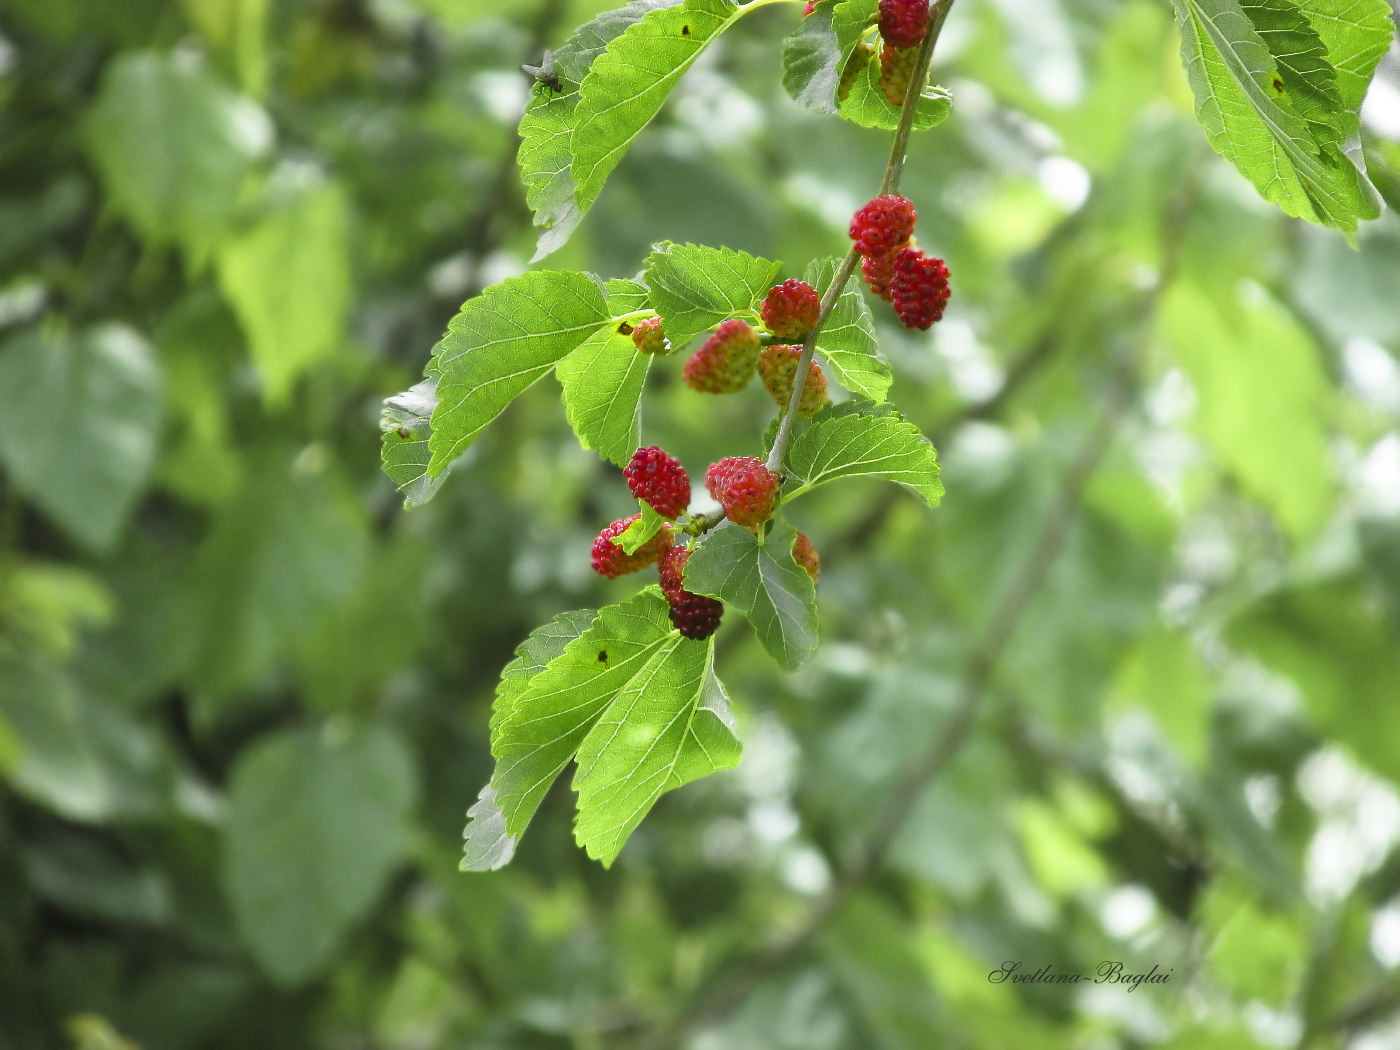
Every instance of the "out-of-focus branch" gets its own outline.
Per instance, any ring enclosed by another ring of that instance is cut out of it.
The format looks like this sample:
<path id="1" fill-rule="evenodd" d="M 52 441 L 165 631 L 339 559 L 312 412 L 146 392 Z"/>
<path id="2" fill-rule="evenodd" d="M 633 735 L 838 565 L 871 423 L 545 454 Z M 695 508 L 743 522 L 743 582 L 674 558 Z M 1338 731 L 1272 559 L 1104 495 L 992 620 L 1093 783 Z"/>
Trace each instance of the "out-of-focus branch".
<path id="1" fill-rule="evenodd" d="M 511 126 L 507 131 L 500 159 L 487 191 L 467 224 L 465 237 L 467 258 L 466 298 L 470 298 L 480 291 L 480 273 L 483 262 L 503 241 L 508 224 L 502 224 L 499 219 L 516 193 L 518 185 L 516 157 L 520 140 L 518 130 Z M 533 21 L 522 61 L 532 64 L 536 61 L 566 13 L 568 0 L 543 0 Z"/>

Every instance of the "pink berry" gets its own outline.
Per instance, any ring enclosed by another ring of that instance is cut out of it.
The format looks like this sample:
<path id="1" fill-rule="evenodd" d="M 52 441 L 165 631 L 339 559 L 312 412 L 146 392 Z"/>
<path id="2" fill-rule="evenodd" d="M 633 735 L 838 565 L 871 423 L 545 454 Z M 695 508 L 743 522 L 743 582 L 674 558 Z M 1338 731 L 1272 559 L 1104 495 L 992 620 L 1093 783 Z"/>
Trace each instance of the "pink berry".
<path id="1" fill-rule="evenodd" d="M 729 457 L 711 465 L 706 475 L 706 486 L 711 496 L 720 503 L 729 519 L 735 523 L 754 530 L 771 516 L 776 500 L 778 479 L 758 457 Z"/>
<path id="2" fill-rule="evenodd" d="M 623 472 L 632 493 L 635 497 L 647 503 L 663 518 L 674 519 L 686 509 L 690 500 L 690 482 L 682 464 L 656 446 L 638 449 Z"/>

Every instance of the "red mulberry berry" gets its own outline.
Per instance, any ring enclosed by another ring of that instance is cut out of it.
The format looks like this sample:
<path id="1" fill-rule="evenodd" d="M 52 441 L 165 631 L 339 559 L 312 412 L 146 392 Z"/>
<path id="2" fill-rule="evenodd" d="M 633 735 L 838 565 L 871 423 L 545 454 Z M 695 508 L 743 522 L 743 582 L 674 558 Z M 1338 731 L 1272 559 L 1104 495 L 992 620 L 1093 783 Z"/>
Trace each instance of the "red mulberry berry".
<path id="1" fill-rule="evenodd" d="M 761 315 L 763 323 L 774 336 L 781 339 L 801 338 L 816 325 L 820 315 L 821 301 L 815 290 L 805 282 L 797 279 L 791 279 L 769 290 L 762 306 Z"/>
<path id="2" fill-rule="evenodd" d="M 729 457 L 711 465 L 706 475 L 706 485 L 710 495 L 720 503 L 729 519 L 735 523 L 754 530 L 771 516 L 776 499 L 778 479 L 757 457 Z"/>
<path id="3" fill-rule="evenodd" d="M 926 255 L 918 249 L 904 248 L 897 254 L 894 264 L 894 275 L 891 285 L 892 301 L 896 312 L 905 327 L 913 329 L 927 329 L 942 317 L 945 305 L 949 298 L 948 271 L 942 259 Z"/>
<path id="4" fill-rule="evenodd" d="M 659 569 L 661 587 L 669 606 L 669 615 L 673 624 L 684 637 L 702 641 L 713 634 L 719 625 L 723 610 L 723 602 L 709 597 L 694 594 L 684 589 L 683 574 L 690 552 L 689 548 L 674 546 L 669 548 L 660 556 Z"/>
<path id="5" fill-rule="evenodd" d="M 632 493 L 635 497 L 647 503 L 663 518 L 673 519 L 683 512 L 689 504 L 691 491 L 689 479 L 682 465 L 674 458 L 657 447 L 639 448 L 623 472 Z"/>
<path id="6" fill-rule="evenodd" d="M 862 270 L 872 293 L 887 301 L 891 301 L 890 285 L 894 275 L 894 259 L 899 249 L 879 256 L 867 256 L 862 259 Z"/>
<path id="7" fill-rule="evenodd" d="M 820 559 L 811 542 L 810 537 L 798 530 L 792 549 L 794 560 L 808 572 L 814 584 L 818 583 L 820 572 Z"/>
<path id="8" fill-rule="evenodd" d="M 642 569 L 656 562 L 662 553 L 671 547 L 673 540 L 670 531 L 664 528 L 629 556 L 620 544 L 612 543 L 613 538 L 620 535 L 642 515 L 638 514 L 614 522 L 602 530 L 594 542 L 592 550 L 592 566 L 594 571 L 610 579 Z"/>
<path id="9" fill-rule="evenodd" d="M 763 349 L 758 367 L 764 386 L 780 409 L 786 409 L 791 398 L 792 388 L 802 348 L 798 346 L 774 344 Z M 807 375 L 797 411 L 798 418 L 807 418 L 831 403 L 827 390 L 827 382 L 819 364 L 813 361 Z"/>
<path id="10" fill-rule="evenodd" d="M 817 0 L 808 0 L 804 7 L 804 18 L 814 13 L 817 5 Z"/>
<path id="11" fill-rule="evenodd" d="M 868 259 L 886 255 L 904 245 L 913 233 L 917 215 L 913 203 L 906 198 L 893 194 L 885 194 L 874 198 L 857 211 L 851 221 L 849 232 L 857 251 Z"/>
<path id="12" fill-rule="evenodd" d="M 889 44 L 902 49 L 917 49 L 924 40 L 930 20 L 930 0 L 879 0 L 879 28 L 882 38 Z"/>
<path id="13" fill-rule="evenodd" d="M 671 349 L 666 339 L 661 319 L 657 316 L 642 321 L 633 327 L 631 335 L 633 341 L 638 350 L 643 353 L 657 355 L 663 355 L 669 353 Z"/>
<path id="14" fill-rule="evenodd" d="M 721 324 L 710 338 L 686 363 L 683 370 L 685 382 L 694 390 L 705 393 L 724 394 L 736 393 L 744 388 L 753 376 L 761 349 L 761 343 L 755 330 L 742 320 L 732 319 Z"/>
<path id="15" fill-rule="evenodd" d="M 919 52 L 917 48 L 900 49 L 887 42 L 883 45 L 880 57 L 881 70 L 878 83 L 890 106 L 902 107 L 908 94 Z"/>

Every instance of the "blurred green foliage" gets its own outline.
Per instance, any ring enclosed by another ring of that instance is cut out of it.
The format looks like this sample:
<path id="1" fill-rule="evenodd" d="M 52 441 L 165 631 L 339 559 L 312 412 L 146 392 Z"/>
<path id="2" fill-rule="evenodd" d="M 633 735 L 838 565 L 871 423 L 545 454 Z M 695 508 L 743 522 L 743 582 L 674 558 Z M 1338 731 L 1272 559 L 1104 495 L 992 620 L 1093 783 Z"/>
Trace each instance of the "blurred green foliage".
<path id="1" fill-rule="evenodd" d="M 1166 7 L 1148 0 L 958 0 L 935 63 L 955 101 L 946 124 L 916 136 L 902 185 L 955 282 L 950 315 L 930 334 L 909 334 L 877 311 L 896 404 L 939 445 L 947 496 L 935 512 L 871 479 L 819 488 L 793 516 L 822 554 L 820 655 L 795 675 L 777 672 L 740 616 L 727 617 L 717 659 L 738 716 L 742 763 L 663 798 L 608 871 L 573 846 L 567 782 L 549 792 L 511 867 L 486 875 L 457 872 L 464 812 L 490 774 L 487 719 L 498 674 L 527 633 L 560 611 L 622 600 L 635 587 L 588 571 L 591 537 L 632 505 L 615 467 L 577 445 L 549 380 L 516 400 L 457 463 L 432 504 L 408 513 L 378 464 L 380 400 L 412 385 L 461 300 L 526 267 L 536 239 L 515 165 L 516 124 L 531 85 L 517 69 L 608 5 L 596 0 L 6 0 L 0 27 L 0 1048 L 591 1048 L 639 1043 L 740 960 L 797 926 L 956 703 L 969 652 L 1044 527 L 1123 358 L 1143 353 L 1132 404 L 1039 588 L 1025 603 L 967 743 L 913 805 L 887 864 L 792 958 L 687 1037 L 693 1049 L 1394 1046 L 1400 986 L 1400 224 L 1391 211 L 1346 236 L 1286 218 L 1205 145 Z M 785 261 L 786 277 L 846 248 L 845 221 L 879 182 L 889 134 L 800 109 L 782 93 L 779 55 L 800 8 L 780 4 L 747 17 L 695 65 L 546 268 L 634 275 L 658 240 L 731 247 Z M 754 452 L 773 411 L 761 388 L 710 401 L 683 389 L 674 356 L 650 368 L 641 435 L 695 465 Z M 1358 132 L 1379 190 L 1397 200 L 1399 63 L 1393 48 Z M 990 983 L 1003 961 L 1090 975 L 1105 959 L 1172 972 L 1169 985 L 1126 987 Z"/>

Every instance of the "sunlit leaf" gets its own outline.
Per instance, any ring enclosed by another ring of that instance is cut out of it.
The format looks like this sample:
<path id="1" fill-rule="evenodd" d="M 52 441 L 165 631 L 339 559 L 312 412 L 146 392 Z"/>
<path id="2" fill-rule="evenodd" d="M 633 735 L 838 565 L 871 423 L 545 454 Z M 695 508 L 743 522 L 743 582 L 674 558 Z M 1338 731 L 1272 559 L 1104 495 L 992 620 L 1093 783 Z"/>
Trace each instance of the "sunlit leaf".
<path id="1" fill-rule="evenodd" d="M 530 387 L 609 319 L 602 287 L 588 274 L 563 271 L 537 271 L 504 281 L 467 302 L 451 321 L 431 363 L 440 376 L 437 388 L 438 403 L 431 420 L 429 476 L 437 477 L 514 398 Z"/>

